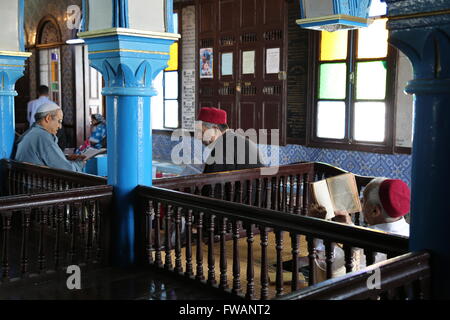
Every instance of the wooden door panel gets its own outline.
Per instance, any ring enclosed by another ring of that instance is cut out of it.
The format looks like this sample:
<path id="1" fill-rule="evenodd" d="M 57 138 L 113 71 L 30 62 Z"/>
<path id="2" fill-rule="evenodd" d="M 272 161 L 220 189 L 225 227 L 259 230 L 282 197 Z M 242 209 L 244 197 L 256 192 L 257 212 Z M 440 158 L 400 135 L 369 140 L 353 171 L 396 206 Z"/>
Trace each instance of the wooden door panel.
<path id="1" fill-rule="evenodd" d="M 281 103 L 278 101 L 270 101 L 268 102 L 264 102 L 262 106 L 262 122 L 264 126 L 265 129 L 276 129 L 280 128 L 281 120 Z"/>
<path id="2" fill-rule="evenodd" d="M 245 102 L 241 102 L 238 115 L 239 113 L 239 123 L 238 128 L 243 129 L 244 131 L 248 129 L 253 129 L 258 130 L 258 116 L 256 102 L 247 101 Z"/>
<path id="3" fill-rule="evenodd" d="M 257 23 L 257 0 L 239 0 L 240 2 L 240 11 L 239 28 L 243 29 L 256 27 Z"/>
<path id="4" fill-rule="evenodd" d="M 262 1 L 263 9 L 263 24 L 266 25 L 272 24 L 275 25 L 282 25 L 283 23 L 283 8 L 284 4 L 279 0 L 264 0 Z"/>
<path id="5" fill-rule="evenodd" d="M 207 33 L 214 32 L 216 28 L 216 22 L 215 7 L 216 3 L 212 2 L 201 2 L 199 5 L 199 19 L 200 23 L 199 24 L 199 32 L 202 33 Z"/>
<path id="6" fill-rule="evenodd" d="M 219 5 L 219 31 L 222 32 L 228 32 L 233 31 L 235 24 L 236 14 L 235 16 L 234 5 L 235 1 L 233 0 L 220 0 Z"/>

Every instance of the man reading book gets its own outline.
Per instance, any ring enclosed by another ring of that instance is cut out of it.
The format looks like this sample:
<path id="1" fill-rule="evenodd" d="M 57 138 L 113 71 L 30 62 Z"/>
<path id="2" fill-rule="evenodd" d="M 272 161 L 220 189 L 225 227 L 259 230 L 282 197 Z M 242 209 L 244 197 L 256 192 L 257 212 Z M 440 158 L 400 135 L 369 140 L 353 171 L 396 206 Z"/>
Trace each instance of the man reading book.
<path id="1" fill-rule="evenodd" d="M 363 218 L 369 228 L 403 236 L 409 236 L 409 225 L 403 217 L 410 211 L 410 191 L 408 186 L 402 181 L 397 179 L 375 178 L 366 186 L 363 193 L 362 210 Z M 335 259 L 333 269 L 335 276 L 341 275 L 343 270 L 345 274 L 344 261 L 344 252 L 337 246 L 334 251 Z M 342 223 L 353 224 L 350 215 L 345 211 L 335 211 L 335 216 L 331 220 Z M 309 211 L 309 216 L 320 218 L 325 218 L 327 213 L 325 208 L 317 205 L 312 205 Z M 322 257 L 323 245 L 319 242 L 316 247 L 319 256 L 318 267 L 323 270 L 324 264 Z M 386 254 L 377 254 L 375 257 L 375 263 L 386 259 Z M 362 267 L 366 266 L 365 257 L 361 256 L 360 265 Z"/>

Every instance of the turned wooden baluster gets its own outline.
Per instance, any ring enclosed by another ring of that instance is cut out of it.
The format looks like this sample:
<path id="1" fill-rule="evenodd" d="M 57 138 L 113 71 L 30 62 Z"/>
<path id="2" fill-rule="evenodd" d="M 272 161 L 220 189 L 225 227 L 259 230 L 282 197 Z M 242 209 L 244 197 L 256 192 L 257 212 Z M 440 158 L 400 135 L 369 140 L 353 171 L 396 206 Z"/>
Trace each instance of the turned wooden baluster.
<path id="1" fill-rule="evenodd" d="M 45 228 L 47 224 L 48 215 L 49 209 L 45 208 L 40 210 L 40 216 L 41 214 L 40 221 L 39 243 L 38 256 L 38 264 L 39 272 L 41 275 L 44 271 L 46 259 L 45 254 L 45 242 L 44 238 Z"/>
<path id="2" fill-rule="evenodd" d="M 183 208 L 179 207 L 177 209 L 176 207 L 175 226 L 175 272 L 180 273 L 180 275 L 183 271 L 182 264 L 181 243 L 181 220 L 182 212 Z"/>
<path id="3" fill-rule="evenodd" d="M 192 253 L 192 219 L 193 211 L 189 208 L 186 213 L 186 269 L 185 274 L 188 278 L 189 277 L 193 276 Z"/>
<path id="4" fill-rule="evenodd" d="M 253 206 L 254 205 L 253 200 L 253 184 L 252 180 L 247 180 L 246 183 L 247 183 L 247 187 L 246 204 Z"/>
<path id="5" fill-rule="evenodd" d="M 324 241 L 325 248 L 326 268 L 326 275 L 327 279 L 333 278 L 332 277 L 332 270 L 334 259 L 334 250 L 335 244 L 330 242 L 331 241 Z"/>
<path id="6" fill-rule="evenodd" d="M 171 218 L 173 214 L 173 206 L 171 205 L 166 205 L 168 206 L 164 206 L 166 210 L 165 211 L 165 260 L 164 269 L 169 270 L 173 269 L 172 263 L 171 242 L 171 222 Z"/>
<path id="7" fill-rule="evenodd" d="M 153 223 L 154 209 L 153 202 L 154 201 L 150 200 L 147 203 L 146 210 L 145 215 L 146 213 L 146 233 L 147 237 L 146 242 L 146 250 L 147 260 L 149 264 L 153 264 L 154 261 L 153 256 L 152 250 L 153 240 Z"/>
<path id="8" fill-rule="evenodd" d="M 32 209 L 28 208 L 22 212 L 22 238 L 21 259 L 21 275 L 22 277 L 26 277 L 28 273 L 28 248 L 29 232 L 30 226 L 31 210 Z"/>
<path id="9" fill-rule="evenodd" d="M 302 211 L 302 215 L 306 216 L 308 212 L 308 179 L 309 175 L 308 174 L 304 174 L 303 176 L 303 180 L 302 187 L 303 194 L 302 201 L 303 199 Z"/>
<path id="10" fill-rule="evenodd" d="M 296 179 L 296 183 L 295 187 L 296 191 L 295 202 L 295 214 L 301 214 L 302 210 L 301 202 L 302 196 L 301 192 L 302 188 L 301 176 L 297 174 Z"/>
<path id="11" fill-rule="evenodd" d="M 214 184 L 212 185 L 210 185 L 210 189 L 211 191 L 209 197 L 214 198 L 215 198 L 215 191 L 216 185 Z"/>
<path id="12" fill-rule="evenodd" d="M 374 264 L 375 260 L 375 254 L 372 250 L 368 249 L 364 249 L 364 253 L 366 257 L 366 266 L 370 266 L 370 265 Z"/>
<path id="13" fill-rule="evenodd" d="M 226 200 L 225 197 L 225 189 L 226 183 L 221 183 L 220 186 L 220 199 L 225 200 Z"/>
<path id="14" fill-rule="evenodd" d="M 269 294 L 268 286 L 269 288 L 268 266 L 267 248 L 268 244 L 268 235 L 267 228 L 262 226 L 260 227 L 261 249 L 261 300 L 267 300 L 269 297 L 268 292 Z"/>
<path id="15" fill-rule="evenodd" d="M 102 212 L 102 208 L 100 204 L 100 201 L 96 201 L 95 220 L 94 227 L 95 233 L 94 231 L 95 237 L 95 241 L 97 249 L 96 259 L 101 262 L 103 251 L 103 245 L 101 237 L 103 228 L 101 219 L 102 219 L 103 214 Z"/>
<path id="16" fill-rule="evenodd" d="M 265 179 L 266 181 L 266 207 L 267 209 L 271 209 L 272 207 L 272 177 L 271 179 L 270 177 Z"/>
<path id="17" fill-rule="evenodd" d="M 90 262 L 92 257 L 93 239 L 93 220 L 95 207 L 95 203 L 91 201 L 91 202 L 88 203 L 86 207 L 88 211 L 87 212 L 88 217 L 87 230 L 87 239 L 85 251 L 85 260 L 86 262 Z"/>
<path id="18" fill-rule="evenodd" d="M 237 221 L 233 221 L 232 223 L 232 227 L 233 247 L 233 284 L 232 293 L 234 294 L 238 294 L 241 292 L 240 273 L 239 249 L 238 241 L 239 239 L 239 225 Z"/>
<path id="19" fill-rule="evenodd" d="M 345 256 L 345 263 L 346 273 L 349 273 L 353 271 L 354 265 L 353 253 L 353 249 L 350 245 L 344 244 L 343 248 Z M 359 263 L 359 261 L 356 261 L 356 263 Z"/>
<path id="20" fill-rule="evenodd" d="M 282 182 L 283 184 L 281 206 L 281 211 L 283 211 L 285 212 L 289 210 L 287 200 L 288 202 L 288 186 L 287 181 L 288 183 L 288 177 L 286 176 L 284 176 Z"/>
<path id="21" fill-rule="evenodd" d="M 228 288 L 227 277 L 227 265 L 226 248 L 226 244 L 227 222 L 227 218 L 222 218 L 221 220 L 220 231 L 220 282 L 219 287 L 222 289 L 226 289 Z"/>
<path id="22" fill-rule="evenodd" d="M 299 239 L 298 235 L 291 233 L 290 235 L 291 239 L 292 255 L 292 278 L 291 285 L 292 291 L 296 291 L 298 288 L 298 264 L 299 244 Z"/>
<path id="23" fill-rule="evenodd" d="M 311 286 L 315 284 L 314 270 L 314 266 L 317 255 L 314 243 L 314 238 L 309 236 L 306 237 L 306 238 L 308 250 L 309 270 L 309 274 L 308 285 Z"/>
<path id="24" fill-rule="evenodd" d="M 235 187 L 234 182 L 231 182 L 230 185 L 230 187 L 228 191 L 229 196 L 228 197 L 228 201 L 234 202 L 235 200 Z"/>
<path id="25" fill-rule="evenodd" d="M 248 224 L 247 227 L 246 231 L 247 235 L 247 286 L 246 299 L 253 299 L 254 295 L 255 288 L 254 281 L 254 265 L 253 258 L 254 260 L 253 247 L 254 237 L 253 232 L 254 224 Z"/>
<path id="26" fill-rule="evenodd" d="M 273 194 L 274 198 L 272 208 L 274 210 L 279 210 L 279 187 L 280 181 L 278 177 L 276 177 L 274 178 L 275 182 L 273 186 Z"/>
<path id="27" fill-rule="evenodd" d="M 74 205 L 74 209 L 70 218 L 71 240 L 70 250 L 69 255 L 69 260 L 71 264 L 76 264 L 77 246 L 78 227 L 77 229 L 79 219 L 82 213 L 82 204 L 80 203 L 75 203 Z"/>
<path id="28" fill-rule="evenodd" d="M 284 290 L 283 283 L 283 263 L 282 259 L 283 241 L 283 232 L 281 231 L 276 231 L 275 236 L 276 234 L 276 250 L 277 254 L 276 263 L 276 293 L 277 297 L 282 295 Z"/>
<path id="29" fill-rule="evenodd" d="M 63 219 L 63 214 L 64 206 L 60 205 L 59 204 L 56 208 L 55 217 L 56 215 L 56 224 L 55 222 L 56 236 L 54 252 L 54 269 L 57 271 L 60 265 L 60 260 L 61 236 L 61 230 Z"/>
<path id="30" fill-rule="evenodd" d="M 262 184 L 263 180 L 262 179 L 258 179 L 256 180 L 257 186 L 256 202 L 258 207 L 261 207 L 262 203 Z"/>
<path id="31" fill-rule="evenodd" d="M 3 224 L 2 229 L 3 233 L 3 237 L 2 256 L 3 259 L 2 264 L 2 277 L 3 281 L 9 281 L 9 272 L 10 268 L 9 263 L 9 257 L 10 251 L 9 253 L 10 235 L 11 225 L 12 213 L 10 212 L 3 212 L 1 213 Z"/>
<path id="32" fill-rule="evenodd" d="M 203 263 L 203 253 L 202 249 L 203 239 L 203 216 L 204 216 L 203 212 L 198 212 L 197 217 L 197 241 L 196 262 L 196 280 L 204 280 Z"/>
<path id="33" fill-rule="evenodd" d="M 243 203 L 243 197 L 244 189 L 243 191 L 244 185 L 244 181 L 240 181 L 238 182 L 237 182 L 239 187 L 239 191 L 238 195 L 239 197 L 239 201 L 237 202 L 242 203 Z"/>
<path id="34" fill-rule="evenodd" d="M 161 248 L 161 221 L 161 217 L 162 203 L 160 203 L 156 202 L 155 221 L 155 262 L 158 267 L 163 267 Z"/>
<path id="35" fill-rule="evenodd" d="M 288 210 L 290 213 L 294 213 L 294 205 L 295 207 L 294 200 L 294 183 L 295 179 L 293 175 L 289 176 L 289 206 Z"/>
<path id="36" fill-rule="evenodd" d="M 209 219 L 208 230 L 209 235 L 208 236 L 208 278 L 207 283 L 210 285 L 214 285 L 216 284 L 215 275 L 215 267 L 214 246 L 214 226 L 215 228 L 214 221 L 215 217 L 214 215 L 210 215 Z"/>

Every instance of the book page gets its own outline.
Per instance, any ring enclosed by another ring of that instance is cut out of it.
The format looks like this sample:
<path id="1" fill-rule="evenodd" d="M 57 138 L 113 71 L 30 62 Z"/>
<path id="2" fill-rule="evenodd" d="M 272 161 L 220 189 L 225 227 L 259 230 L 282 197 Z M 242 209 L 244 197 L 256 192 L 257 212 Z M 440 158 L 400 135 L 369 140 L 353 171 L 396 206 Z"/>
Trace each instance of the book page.
<path id="1" fill-rule="evenodd" d="M 361 205 L 358 192 L 355 178 L 352 173 L 346 173 L 337 176 L 326 179 L 328 186 L 329 191 L 333 205 L 335 211 L 340 210 L 344 210 L 350 213 L 361 212 Z"/>
<path id="2" fill-rule="evenodd" d="M 313 198 L 313 201 L 322 206 L 326 208 L 327 214 L 325 218 L 330 219 L 335 216 L 334 215 L 334 211 L 332 201 L 330 197 L 330 196 L 326 180 L 322 180 L 320 181 L 314 182 L 310 184 Z"/>
<path id="3" fill-rule="evenodd" d="M 87 158 L 84 160 L 88 160 L 96 156 L 97 155 L 104 153 L 108 150 L 104 148 L 100 149 L 92 148 L 88 148 L 81 152 L 81 155 L 83 155 Z"/>

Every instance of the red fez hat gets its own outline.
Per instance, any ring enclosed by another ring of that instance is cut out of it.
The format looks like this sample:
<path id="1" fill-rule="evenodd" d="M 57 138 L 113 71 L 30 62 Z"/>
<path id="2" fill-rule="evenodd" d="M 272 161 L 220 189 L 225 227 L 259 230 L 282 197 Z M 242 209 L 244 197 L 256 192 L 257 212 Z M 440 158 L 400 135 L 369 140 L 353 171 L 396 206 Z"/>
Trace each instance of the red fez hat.
<path id="1" fill-rule="evenodd" d="M 409 188 L 406 183 L 400 180 L 396 179 L 388 179 L 383 181 L 380 185 L 379 189 L 379 193 L 380 201 L 384 209 L 389 216 L 393 218 L 402 217 L 410 211 L 410 192 Z"/>
<path id="2" fill-rule="evenodd" d="M 216 124 L 226 124 L 227 122 L 227 115 L 226 111 L 215 108 L 203 107 L 200 110 L 198 117 L 198 120 Z"/>

